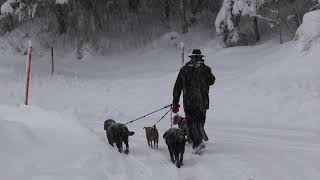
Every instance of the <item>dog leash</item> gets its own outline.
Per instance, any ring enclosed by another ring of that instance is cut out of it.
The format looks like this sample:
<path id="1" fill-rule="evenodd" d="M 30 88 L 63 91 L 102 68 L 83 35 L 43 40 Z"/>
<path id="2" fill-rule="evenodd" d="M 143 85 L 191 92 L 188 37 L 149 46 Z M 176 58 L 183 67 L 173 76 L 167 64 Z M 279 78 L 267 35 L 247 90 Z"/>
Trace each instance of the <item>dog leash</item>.
<path id="1" fill-rule="evenodd" d="M 173 126 L 173 112 L 171 111 L 170 124 L 171 129 Z M 178 114 L 178 113 L 177 112 L 177 114 Z"/>
<path id="2" fill-rule="evenodd" d="M 165 116 L 171 111 L 172 112 L 170 107 L 169 111 L 166 112 L 154 125 L 154 126 L 158 124 L 162 119 L 164 119 Z"/>
<path id="3" fill-rule="evenodd" d="M 171 104 L 167 105 L 159 109 L 147 114 L 136 119 L 130 121 L 124 124 L 127 125 L 134 122 L 144 118 L 150 115 L 160 111 L 164 109 L 171 107 Z M 172 109 L 170 108 L 170 110 L 165 114 L 170 113 L 168 112 Z"/>

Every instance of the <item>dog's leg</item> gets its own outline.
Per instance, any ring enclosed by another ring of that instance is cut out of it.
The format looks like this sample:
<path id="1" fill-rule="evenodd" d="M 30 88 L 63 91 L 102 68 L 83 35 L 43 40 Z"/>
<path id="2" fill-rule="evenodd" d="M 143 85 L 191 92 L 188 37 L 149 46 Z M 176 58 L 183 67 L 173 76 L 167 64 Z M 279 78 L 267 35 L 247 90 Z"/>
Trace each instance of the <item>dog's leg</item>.
<path id="1" fill-rule="evenodd" d="M 158 150 L 158 138 L 156 141 L 156 147 Z"/>
<path id="2" fill-rule="evenodd" d="M 125 143 L 126 148 L 124 152 L 126 154 L 130 153 L 129 152 L 129 147 L 128 138 L 124 140 L 124 145 Z"/>
<path id="3" fill-rule="evenodd" d="M 114 147 L 114 146 L 111 136 L 110 138 L 110 134 L 109 136 L 107 132 L 107 139 L 109 144 L 113 147 Z"/>
<path id="4" fill-rule="evenodd" d="M 117 147 L 119 152 L 122 153 L 123 149 L 122 145 L 122 141 L 118 141 L 117 143 L 116 141 L 116 145 Z"/>
<path id="5" fill-rule="evenodd" d="M 175 153 L 175 163 L 178 168 L 180 168 L 180 162 L 179 153 Z"/>
<path id="6" fill-rule="evenodd" d="M 180 160 L 179 158 L 180 164 L 182 167 L 183 165 L 183 157 L 184 153 L 181 153 L 180 156 Z"/>
<path id="7" fill-rule="evenodd" d="M 175 163 L 173 150 L 172 149 L 169 145 L 168 147 L 168 151 L 169 149 L 170 156 L 172 163 Z"/>

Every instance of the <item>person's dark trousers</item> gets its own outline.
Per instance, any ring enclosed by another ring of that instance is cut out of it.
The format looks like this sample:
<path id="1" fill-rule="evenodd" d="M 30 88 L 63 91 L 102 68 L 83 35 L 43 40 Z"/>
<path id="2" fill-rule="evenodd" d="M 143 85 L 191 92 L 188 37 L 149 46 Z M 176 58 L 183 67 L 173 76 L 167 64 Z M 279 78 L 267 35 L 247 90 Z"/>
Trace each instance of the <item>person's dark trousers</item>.
<path id="1" fill-rule="evenodd" d="M 207 135 L 204 129 L 205 124 L 206 120 L 206 110 L 202 111 L 204 114 L 203 118 L 204 116 L 204 118 L 200 120 L 202 120 L 201 123 L 202 126 L 201 129 L 202 136 L 204 141 L 208 141 L 209 140 Z"/>
<path id="2" fill-rule="evenodd" d="M 190 139 L 192 140 L 193 144 L 193 148 L 195 148 L 199 146 L 202 142 L 203 137 L 202 135 L 201 128 L 203 127 L 206 117 L 206 110 L 204 110 L 193 108 L 195 109 L 186 109 L 184 110 L 185 112 L 187 123 Z"/>

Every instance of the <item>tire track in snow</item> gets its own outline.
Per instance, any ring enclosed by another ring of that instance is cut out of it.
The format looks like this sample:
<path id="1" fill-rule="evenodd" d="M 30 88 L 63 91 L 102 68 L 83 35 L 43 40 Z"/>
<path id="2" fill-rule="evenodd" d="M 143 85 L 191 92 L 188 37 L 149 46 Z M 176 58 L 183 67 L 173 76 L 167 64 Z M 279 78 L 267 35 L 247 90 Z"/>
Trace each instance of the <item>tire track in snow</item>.
<path id="1" fill-rule="evenodd" d="M 219 171 L 225 171 L 230 167 L 232 172 L 226 172 L 222 176 L 217 170 L 217 175 L 213 175 L 208 165 L 216 161 L 213 159 L 217 156 L 213 154 L 212 150 L 204 154 L 205 157 L 191 154 L 192 149 L 190 145 L 187 145 L 184 159 L 184 165 L 181 169 L 177 169 L 174 164 L 170 160 L 169 153 L 161 134 L 163 127 L 159 126 L 159 150 L 155 150 L 148 147 L 145 138 L 144 133 L 136 133 L 130 141 L 130 152 L 129 156 L 123 156 L 117 152 L 117 150 L 108 145 L 105 133 L 102 128 L 103 123 L 92 120 L 95 115 L 83 114 L 78 117 L 79 121 L 93 133 L 97 136 L 104 145 L 104 149 L 106 149 L 105 155 L 108 157 L 112 154 L 111 160 L 116 162 L 114 165 L 121 168 L 124 172 L 128 171 L 128 179 L 143 177 L 167 179 L 182 179 L 180 180 L 188 179 L 192 180 L 197 179 L 199 174 L 205 179 L 209 179 L 213 176 L 217 178 L 230 179 L 230 180 L 240 176 L 246 180 L 250 177 L 247 168 L 249 167 L 243 163 L 245 162 L 237 158 L 230 158 L 225 156 L 219 157 L 219 161 L 214 164 Z M 114 167 L 107 165 L 106 163 L 107 169 L 114 168 Z M 214 149 L 214 144 L 210 144 L 210 148 Z M 131 169 L 136 169 L 136 174 L 131 171 Z M 105 175 L 110 174 L 106 170 Z M 115 158 L 120 156 L 124 158 Z M 242 172 L 246 172 L 244 176 Z"/>
<path id="2" fill-rule="evenodd" d="M 219 129 L 220 128 L 215 129 L 215 136 L 218 141 L 218 152 L 223 151 L 228 154 L 232 155 L 236 154 L 244 160 L 248 162 L 247 164 L 252 170 L 254 179 L 274 179 L 291 180 L 298 179 L 296 180 L 305 179 L 316 180 L 320 175 L 320 171 L 316 167 L 319 165 L 309 162 L 316 162 L 320 161 L 320 148 L 319 144 L 299 140 L 292 138 L 297 136 L 292 134 L 292 131 L 281 130 L 282 133 L 274 135 L 271 130 L 265 130 L 264 133 L 259 133 L 259 131 L 248 128 L 247 132 L 242 128 L 233 127 L 232 130 L 223 128 Z M 313 133 L 307 133 L 311 137 L 316 138 Z M 266 132 L 271 133 L 269 138 Z M 306 137 L 306 132 L 301 134 Z M 224 151 L 224 150 L 228 149 L 228 151 Z M 318 161 L 314 161 L 316 158 Z"/>
<path id="3" fill-rule="evenodd" d="M 149 177 L 149 179 L 152 175 L 152 171 L 149 167 L 142 163 L 131 155 L 131 153 L 128 155 L 120 154 L 116 148 L 111 147 L 108 143 L 105 135 L 105 131 L 103 129 L 103 122 L 92 121 L 94 116 L 86 113 L 74 113 L 79 117 L 77 117 L 79 122 L 101 140 L 99 140 L 103 145 L 103 149 L 107 150 L 102 154 L 106 157 L 101 157 L 108 163 L 102 163 L 103 165 L 109 167 L 105 169 L 119 169 L 114 177 L 112 174 L 110 179 L 119 178 L 124 178 L 119 175 L 121 171 L 122 172 L 126 172 L 127 179 L 139 179 Z M 105 171 L 105 175 L 109 177 L 110 173 Z M 110 157 L 113 163 L 110 163 Z M 132 149 L 130 146 L 130 150 Z"/>
<path id="4" fill-rule="evenodd" d="M 215 128 L 214 132 L 219 135 L 223 135 L 229 136 L 227 140 L 232 141 L 236 139 L 240 142 L 249 144 L 264 145 L 268 144 L 269 147 L 275 147 L 280 148 L 301 150 L 310 151 L 316 151 L 316 150 L 320 151 L 320 143 L 317 143 L 316 139 L 318 139 L 317 133 L 308 132 L 310 133 L 302 132 L 301 131 L 300 135 L 298 131 L 281 130 L 281 133 L 277 133 L 277 130 L 267 129 L 261 129 L 257 130 L 257 128 L 251 129 L 253 128 L 234 128 L 230 129 L 220 128 Z M 257 132 L 261 130 L 263 132 Z M 305 140 L 308 139 L 308 141 Z"/>
<path id="5" fill-rule="evenodd" d="M 131 169 L 137 165 L 136 173 L 132 173 L 133 176 L 128 176 L 129 180 L 130 179 L 137 176 L 140 177 L 161 177 L 165 176 L 169 179 L 180 179 L 177 171 L 175 165 L 171 163 L 166 147 L 162 138 L 161 134 L 159 134 L 159 150 L 150 149 L 146 144 L 144 135 L 140 136 L 142 135 L 136 133 L 133 144 L 132 137 L 129 143 L 130 147 L 130 153 L 122 159 L 114 159 L 114 161 L 117 161 L 117 166 L 129 167 L 123 170 Z M 80 122 L 83 126 L 87 128 L 99 138 L 101 142 L 105 144 L 106 156 L 110 156 L 110 154 L 114 154 L 114 156 L 123 156 L 123 154 L 119 154 L 116 148 L 111 147 L 108 143 L 103 128 L 103 122 L 95 121 L 92 120 L 94 116 L 89 114 L 80 113 L 76 113 Z M 156 165 L 151 167 L 150 164 Z M 124 161 L 123 163 L 118 162 L 119 161 Z M 166 172 L 165 174 L 162 172 Z"/>

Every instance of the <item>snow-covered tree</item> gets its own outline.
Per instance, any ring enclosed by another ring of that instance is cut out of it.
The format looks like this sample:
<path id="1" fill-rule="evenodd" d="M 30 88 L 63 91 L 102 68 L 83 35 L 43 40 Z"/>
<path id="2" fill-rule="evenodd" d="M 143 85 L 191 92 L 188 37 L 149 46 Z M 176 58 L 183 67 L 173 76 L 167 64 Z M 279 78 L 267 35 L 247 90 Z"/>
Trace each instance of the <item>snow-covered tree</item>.
<path id="1" fill-rule="evenodd" d="M 216 30 L 218 35 L 222 35 L 224 41 L 227 46 L 232 46 L 237 44 L 240 38 L 239 24 L 240 22 L 241 16 L 249 16 L 255 18 L 257 15 L 257 9 L 266 1 L 262 0 L 224 0 L 223 4 L 218 14 L 215 22 Z"/>
<path id="2" fill-rule="evenodd" d="M 56 0 L 56 4 L 66 4 L 70 1 L 67 0 Z"/>
<path id="3" fill-rule="evenodd" d="M 314 6 L 316 0 L 223 0 L 122 0 L 0 0 L 1 9 L 0 24 L 0 35 L 12 30 L 25 23 L 40 23 L 46 33 L 56 34 L 55 39 L 63 34 L 69 37 L 73 40 L 78 40 L 79 48 L 89 42 L 94 46 L 99 46 L 99 40 L 107 46 L 114 46 L 114 41 L 108 41 L 114 37 L 120 37 L 129 41 L 124 43 L 119 43 L 120 48 L 126 44 L 131 44 L 130 46 L 137 47 L 164 33 L 171 31 L 178 31 L 186 34 L 194 26 L 200 25 L 211 26 L 212 19 L 215 19 L 215 27 L 218 35 L 222 35 L 224 43 L 228 46 L 245 45 L 253 44 L 260 40 L 260 33 L 262 37 L 266 34 L 274 33 L 278 33 L 285 37 L 295 34 L 296 28 L 301 24 L 303 15 L 312 7 L 316 8 L 320 6 Z"/>
<path id="4" fill-rule="evenodd" d="M 8 14 L 12 14 L 20 16 L 19 20 L 23 20 L 23 18 L 33 18 L 36 12 L 38 5 L 38 3 L 46 3 L 50 2 L 55 1 L 56 4 L 62 4 L 60 5 L 66 4 L 70 1 L 68 0 L 6 0 L 1 6 L 1 14 L 3 14 L 7 15 Z"/>
<path id="5" fill-rule="evenodd" d="M 257 41 L 259 41 L 261 33 L 278 33 L 282 43 L 284 37 L 287 40 L 294 38 L 295 32 L 302 22 L 302 18 L 305 13 L 313 9 L 318 9 L 320 5 L 316 5 L 320 0 L 247 0 L 224 0 L 222 7 L 219 12 L 215 22 L 215 26 L 217 31 L 217 34 L 223 36 L 223 40 L 226 46 L 231 46 L 251 44 Z"/>
<path id="6" fill-rule="evenodd" d="M 13 14 L 14 12 L 12 5 L 18 1 L 16 0 L 8 0 L 2 4 L 1 7 L 1 14 Z"/>

